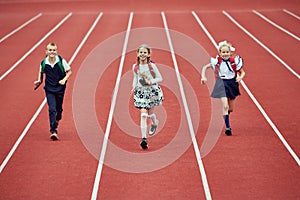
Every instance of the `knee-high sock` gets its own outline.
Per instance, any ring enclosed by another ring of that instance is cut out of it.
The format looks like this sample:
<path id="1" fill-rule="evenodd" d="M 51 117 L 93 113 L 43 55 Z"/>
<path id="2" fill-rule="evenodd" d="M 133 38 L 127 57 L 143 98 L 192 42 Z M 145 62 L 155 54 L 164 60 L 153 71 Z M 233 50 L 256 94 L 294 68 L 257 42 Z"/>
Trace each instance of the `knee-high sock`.
<path id="1" fill-rule="evenodd" d="M 146 138 L 147 126 L 147 114 L 145 113 L 141 113 L 141 119 L 140 124 L 142 136 L 142 138 Z"/>
<path id="2" fill-rule="evenodd" d="M 226 129 L 230 129 L 229 115 L 223 115 L 226 127 Z"/>
<path id="3" fill-rule="evenodd" d="M 147 116 L 150 117 L 152 121 L 152 124 L 156 124 L 156 115 L 157 114 L 153 113 L 150 115 Z"/>

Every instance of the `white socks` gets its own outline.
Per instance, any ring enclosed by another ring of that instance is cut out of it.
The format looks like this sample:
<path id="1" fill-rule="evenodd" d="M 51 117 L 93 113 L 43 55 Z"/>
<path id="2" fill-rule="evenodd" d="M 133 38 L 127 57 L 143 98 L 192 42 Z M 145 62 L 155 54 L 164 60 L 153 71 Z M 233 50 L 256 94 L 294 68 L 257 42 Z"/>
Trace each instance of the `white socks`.
<path id="1" fill-rule="evenodd" d="M 150 118 L 151 118 L 152 122 L 152 124 L 156 124 L 157 121 L 155 113 L 151 113 L 153 114 L 147 116 Z"/>
<path id="2" fill-rule="evenodd" d="M 142 138 L 146 138 L 147 126 L 147 115 L 148 117 L 147 113 L 141 113 L 140 127 L 141 127 Z"/>

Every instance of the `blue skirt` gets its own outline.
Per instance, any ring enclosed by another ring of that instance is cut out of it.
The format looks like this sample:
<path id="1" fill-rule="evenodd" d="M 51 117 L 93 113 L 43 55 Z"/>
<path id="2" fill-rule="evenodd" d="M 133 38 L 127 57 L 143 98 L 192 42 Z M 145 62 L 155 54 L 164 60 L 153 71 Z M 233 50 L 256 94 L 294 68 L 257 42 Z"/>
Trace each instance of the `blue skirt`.
<path id="1" fill-rule="evenodd" d="M 234 99 L 239 95 L 240 95 L 239 87 L 239 83 L 237 82 L 236 82 L 235 78 L 231 79 L 222 79 L 218 78 L 215 83 L 214 88 L 211 94 L 211 97 L 215 98 L 219 98 L 226 97 L 233 100 Z"/>

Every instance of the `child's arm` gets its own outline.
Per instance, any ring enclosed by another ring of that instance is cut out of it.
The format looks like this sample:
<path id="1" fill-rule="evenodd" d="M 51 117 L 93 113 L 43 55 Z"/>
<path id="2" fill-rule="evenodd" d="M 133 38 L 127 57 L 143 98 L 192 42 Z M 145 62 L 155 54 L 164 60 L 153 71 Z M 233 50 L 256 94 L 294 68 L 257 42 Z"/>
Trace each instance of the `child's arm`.
<path id="1" fill-rule="evenodd" d="M 34 81 L 35 88 L 33 89 L 35 90 L 42 84 L 43 80 L 43 73 L 41 72 L 39 72 L 38 76 L 38 80 Z"/>
<path id="2" fill-rule="evenodd" d="M 69 69 L 67 72 L 66 70 L 66 75 L 65 76 L 61 81 L 60 79 L 59 84 L 64 85 L 65 85 L 66 81 L 68 80 L 72 73 L 71 69 L 70 71 Z"/>
<path id="3" fill-rule="evenodd" d="M 201 78 L 202 76 L 201 80 L 201 84 L 206 84 L 207 81 L 206 74 L 205 74 L 207 69 L 211 67 L 212 66 L 210 62 L 209 64 L 204 65 L 202 69 Z"/>
<path id="4" fill-rule="evenodd" d="M 245 71 L 242 69 L 240 69 L 238 73 L 236 78 L 236 82 L 240 82 L 244 77 L 245 75 Z"/>

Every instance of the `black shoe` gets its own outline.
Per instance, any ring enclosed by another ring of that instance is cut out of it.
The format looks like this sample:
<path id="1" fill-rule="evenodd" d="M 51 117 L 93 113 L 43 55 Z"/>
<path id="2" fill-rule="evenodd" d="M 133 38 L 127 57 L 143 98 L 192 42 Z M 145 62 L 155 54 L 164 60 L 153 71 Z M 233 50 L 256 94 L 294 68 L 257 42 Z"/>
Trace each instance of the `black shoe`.
<path id="1" fill-rule="evenodd" d="M 51 133 L 50 138 L 50 139 L 54 141 L 58 140 L 58 138 L 57 133 Z"/>
<path id="2" fill-rule="evenodd" d="M 146 138 L 142 138 L 140 145 L 142 148 L 143 149 L 147 149 L 148 147 L 148 142 Z"/>
<path id="3" fill-rule="evenodd" d="M 225 133 L 227 136 L 231 136 L 232 134 L 231 127 L 230 129 L 226 129 L 225 132 Z"/>

